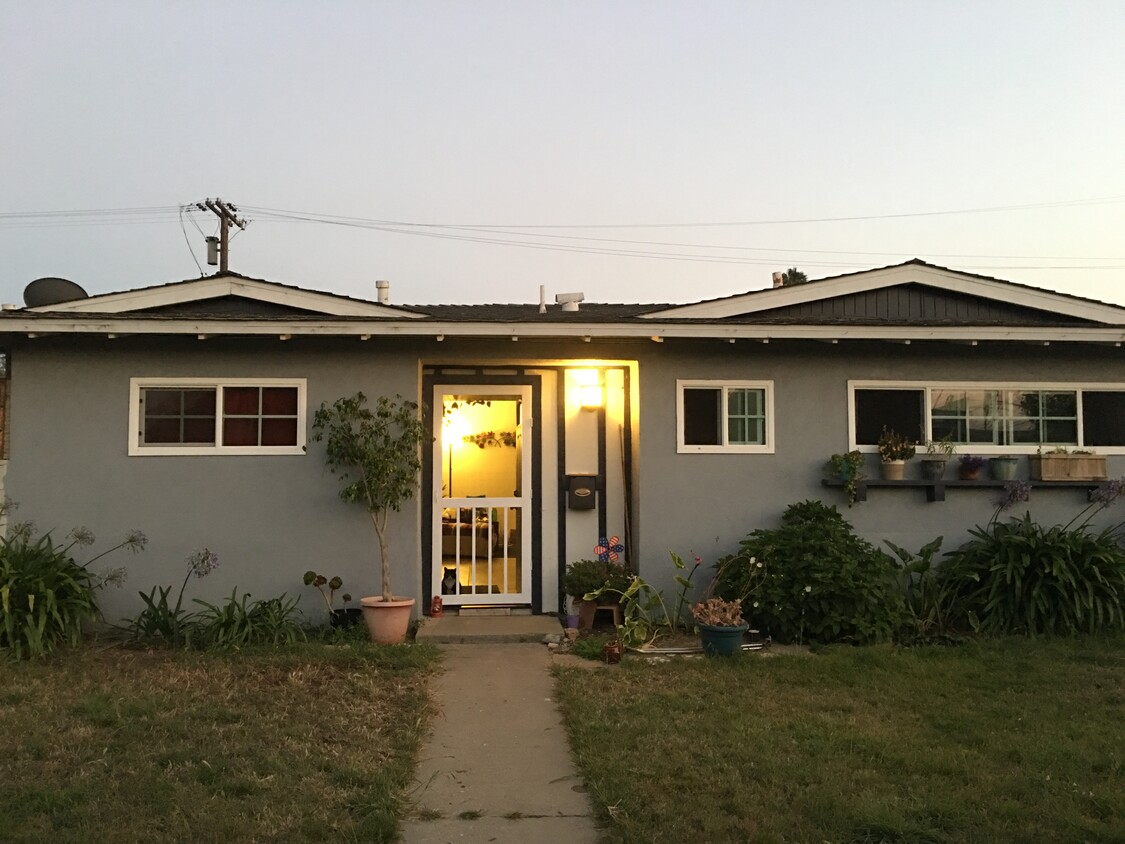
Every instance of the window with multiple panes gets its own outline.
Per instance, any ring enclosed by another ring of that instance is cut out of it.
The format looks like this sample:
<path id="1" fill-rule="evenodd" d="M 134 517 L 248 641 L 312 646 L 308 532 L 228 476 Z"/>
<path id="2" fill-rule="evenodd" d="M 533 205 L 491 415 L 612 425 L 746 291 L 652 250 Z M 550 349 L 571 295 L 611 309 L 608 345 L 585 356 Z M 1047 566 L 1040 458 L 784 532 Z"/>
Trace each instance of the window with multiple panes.
<path id="1" fill-rule="evenodd" d="M 1043 446 L 1104 447 L 1125 447 L 1125 386 L 1115 389 L 1101 385 L 1092 386 L 1035 384 L 1029 385 L 949 384 L 904 385 L 858 382 L 851 385 L 854 445 L 874 446 L 884 425 L 921 442 L 946 438 L 960 445 L 1022 453 L 1032 452 Z"/>
<path id="2" fill-rule="evenodd" d="M 772 382 L 726 381 L 677 381 L 678 434 L 678 452 L 723 452 L 772 453 L 774 449 L 772 429 Z"/>
<path id="3" fill-rule="evenodd" d="M 131 379 L 131 419 L 130 454 L 228 453 L 233 454 L 289 454 L 304 453 L 305 385 L 304 380 L 258 379 L 227 379 L 219 380 L 193 379 Z"/>

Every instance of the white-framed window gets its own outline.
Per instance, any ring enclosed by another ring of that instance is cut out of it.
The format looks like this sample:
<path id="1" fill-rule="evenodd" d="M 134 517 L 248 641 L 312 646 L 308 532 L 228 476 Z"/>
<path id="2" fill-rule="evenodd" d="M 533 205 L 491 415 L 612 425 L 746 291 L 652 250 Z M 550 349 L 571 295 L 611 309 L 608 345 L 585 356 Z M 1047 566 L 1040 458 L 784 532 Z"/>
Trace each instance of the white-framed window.
<path id="1" fill-rule="evenodd" d="M 1045 447 L 1069 447 L 1096 450 L 1100 453 L 1125 454 L 1125 384 L 1030 382 L 1019 383 L 884 381 L 849 381 L 849 447 L 873 452 L 884 425 L 922 443 L 947 438 L 959 446 L 959 452 L 982 451 L 998 454 L 1029 454 Z"/>
<path id="2" fill-rule="evenodd" d="M 775 448 L 773 417 L 773 381 L 677 380 L 677 451 L 681 453 L 773 453 Z"/>
<path id="3" fill-rule="evenodd" d="M 291 455 L 304 453 L 306 442 L 306 379 L 230 378 L 218 379 L 196 378 L 130 378 L 130 393 L 128 454 L 133 455 Z"/>

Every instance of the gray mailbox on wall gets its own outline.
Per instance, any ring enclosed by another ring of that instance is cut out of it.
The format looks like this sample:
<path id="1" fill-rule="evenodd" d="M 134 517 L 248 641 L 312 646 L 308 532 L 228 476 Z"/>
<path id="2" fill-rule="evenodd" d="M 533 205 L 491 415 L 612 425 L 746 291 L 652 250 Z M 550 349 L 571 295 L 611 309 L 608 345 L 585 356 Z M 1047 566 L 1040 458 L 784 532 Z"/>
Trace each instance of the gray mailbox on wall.
<path id="1" fill-rule="evenodd" d="M 568 489 L 567 497 L 569 510 L 588 510 L 596 508 L 597 475 L 567 475 Z"/>

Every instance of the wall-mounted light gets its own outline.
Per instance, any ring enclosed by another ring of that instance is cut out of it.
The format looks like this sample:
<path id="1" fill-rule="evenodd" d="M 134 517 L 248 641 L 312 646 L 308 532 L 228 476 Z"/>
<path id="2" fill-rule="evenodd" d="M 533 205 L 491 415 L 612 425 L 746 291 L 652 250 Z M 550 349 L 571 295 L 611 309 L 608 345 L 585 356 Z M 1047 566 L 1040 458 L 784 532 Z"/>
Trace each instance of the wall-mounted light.
<path id="1" fill-rule="evenodd" d="M 591 368 L 592 369 L 576 369 L 570 370 L 570 376 L 577 392 L 572 394 L 572 401 L 575 396 L 581 409 L 593 411 L 603 408 L 606 400 L 602 374 L 600 370 Z"/>
<path id="2" fill-rule="evenodd" d="M 598 384 L 580 386 L 580 401 L 583 409 L 592 411 L 602 408 L 605 403 L 605 388 Z"/>

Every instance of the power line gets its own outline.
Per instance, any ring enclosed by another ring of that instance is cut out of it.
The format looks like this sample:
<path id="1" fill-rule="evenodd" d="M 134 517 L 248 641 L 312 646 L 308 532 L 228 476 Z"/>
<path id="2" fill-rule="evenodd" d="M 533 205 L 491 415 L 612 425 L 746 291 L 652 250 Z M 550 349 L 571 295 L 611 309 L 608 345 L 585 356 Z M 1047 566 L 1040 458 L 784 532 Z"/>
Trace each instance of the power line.
<path id="1" fill-rule="evenodd" d="M 734 221 L 588 224 L 494 224 L 430 223 L 386 220 L 369 220 L 361 218 L 324 214 L 308 214 L 316 217 L 379 223 L 385 225 L 445 228 L 506 229 L 596 229 L 653 228 L 727 227 L 842 222 L 965 214 L 986 213 L 1105 204 L 1114 204 L 1125 202 L 1125 195 L 1103 197 L 957 209 L 832 217 Z M 282 209 L 254 208 L 246 206 L 247 210 L 259 213 L 298 214 L 307 213 Z"/>

